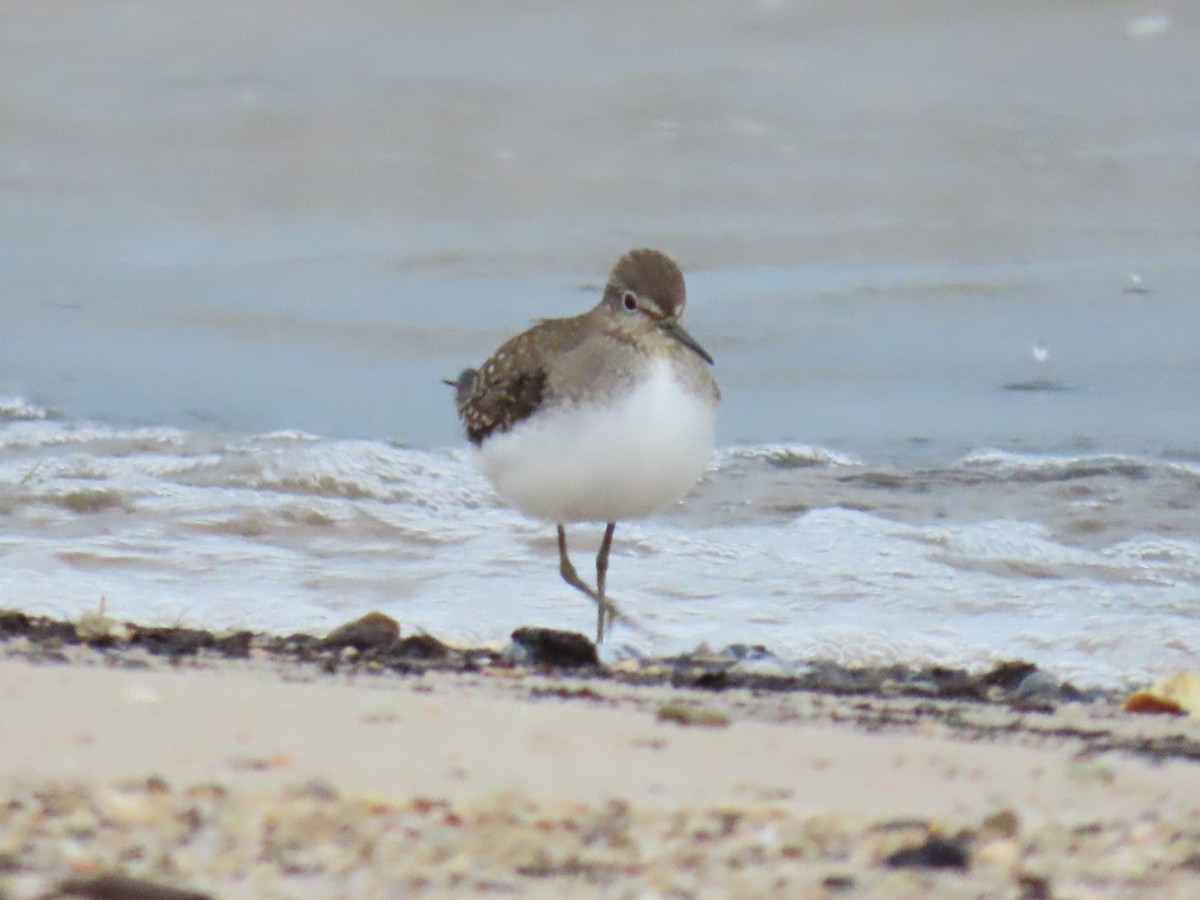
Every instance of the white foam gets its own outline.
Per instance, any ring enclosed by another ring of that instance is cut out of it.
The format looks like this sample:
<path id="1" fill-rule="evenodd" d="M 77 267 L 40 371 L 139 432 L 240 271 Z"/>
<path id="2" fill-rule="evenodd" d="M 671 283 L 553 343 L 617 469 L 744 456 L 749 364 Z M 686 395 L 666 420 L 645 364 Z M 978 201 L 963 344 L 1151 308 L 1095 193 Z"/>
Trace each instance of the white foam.
<path id="1" fill-rule="evenodd" d="M 340 441 L 285 434 L 230 437 L 44 422 L 11 422 L 0 428 L 0 606 L 74 617 L 105 599 L 111 614 L 140 621 L 257 628 L 275 632 L 324 628 L 376 608 L 449 641 L 502 641 L 518 625 L 535 623 L 588 631 L 595 617 L 589 602 L 560 581 L 552 529 L 503 505 L 461 450 L 420 451 L 376 441 Z M 616 628 L 612 638 L 631 652 L 660 653 L 735 642 L 761 644 L 786 657 L 982 666 L 1005 656 L 1026 657 L 1055 672 L 1093 684 L 1145 679 L 1188 665 L 1200 654 L 1200 534 L 1181 519 L 1171 533 L 1136 532 L 1111 545 L 1068 545 L 1036 517 L 1037 504 L 1019 502 L 1039 485 L 1018 478 L 1004 489 L 1004 512 L 951 521 L 906 523 L 831 505 L 786 517 L 741 506 L 727 512 L 724 498 L 837 474 L 809 469 L 732 465 L 708 472 L 718 500 L 708 505 L 703 490 L 689 499 L 687 514 L 621 523 L 608 573 L 611 594 L 645 629 Z M 64 501 L 85 491 L 112 491 L 117 501 L 88 510 Z M 718 450 L 718 459 L 773 458 L 773 447 Z M 572 529 L 573 546 L 599 541 L 599 526 Z M 4 439 L 31 426 L 46 440 L 28 444 Z M 1156 502 L 1152 494 L 1131 494 L 1122 514 L 1137 515 L 1129 504 Z M 1026 456 L 1022 466 L 1061 465 L 1063 460 Z M 905 495 L 880 489 L 881 509 Z M 957 489 L 925 478 L 929 492 Z"/>
<path id="2" fill-rule="evenodd" d="M 853 467 L 863 465 L 862 460 L 855 456 L 818 446 L 790 443 L 774 443 L 770 444 L 732 446 L 718 449 L 714 454 L 714 464 L 718 469 L 745 461 L 761 461 L 783 468 L 800 468 L 819 465 Z"/>
<path id="3" fill-rule="evenodd" d="M 0 397 L 0 420 L 23 421 L 45 420 L 50 416 L 50 412 L 45 408 L 32 403 L 20 397 Z"/>

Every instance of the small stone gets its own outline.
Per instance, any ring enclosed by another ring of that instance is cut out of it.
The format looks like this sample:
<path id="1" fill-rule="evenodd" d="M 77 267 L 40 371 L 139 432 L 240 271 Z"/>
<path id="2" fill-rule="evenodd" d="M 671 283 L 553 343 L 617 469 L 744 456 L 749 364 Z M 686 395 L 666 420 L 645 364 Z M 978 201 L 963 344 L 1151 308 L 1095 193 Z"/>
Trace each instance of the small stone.
<path id="1" fill-rule="evenodd" d="M 1053 894 L 1049 880 L 1042 876 L 1025 873 L 1021 873 L 1017 878 L 1017 882 L 1019 890 L 1019 900 L 1052 900 Z"/>
<path id="2" fill-rule="evenodd" d="M 986 817 L 981 824 L 981 831 L 1005 838 L 1015 838 L 1020 830 L 1020 820 L 1017 814 L 1011 810 L 1005 809 L 992 814 Z"/>
<path id="3" fill-rule="evenodd" d="M 244 659 L 249 657 L 254 637 L 253 633 L 248 630 L 241 630 L 215 639 L 214 649 L 223 656 L 233 659 Z"/>
<path id="4" fill-rule="evenodd" d="M 1006 660 L 1000 662 L 990 671 L 982 676 L 981 680 L 985 685 L 998 687 L 1007 691 L 1016 688 L 1030 675 L 1038 671 L 1035 664 L 1020 660 Z"/>
<path id="5" fill-rule="evenodd" d="M 1035 700 L 1052 702 L 1061 699 L 1061 691 L 1058 682 L 1051 676 L 1043 672 L 1034 670 L 1022 679 L 1013 690 L 1013 695 L 1017 700 L 1028 701 Z"/>
<path id="6" fill-rule="evenodd" d="M 583 635 L 577 632 L 536 627 L 522 627 L 512 633 L 513 646 L 505 651 L 506 658 L 534 665 L 542 665 L 560 668 L 574 668 L 599 665 L 595 645 Z"/>
<path id="7" fill-rule="evenodd" d="M 178 657 L 194 655 L 214 645 L 215 639 L 211 632 L 198 629 L 173 627 L 139 626 L 134 625 L 130 639 L 130 643 L 143 648 L 152 654 L 171 657 Z"/>
<path id="8" fill-rule="evenodd" d="M 964 841 L 939 835 L 931 835 L 919 846 L 904 848 L 893 853 L 885 859 L 886 865 L 893 868 L 910 867 L 948 869 L 966 869 L 969 864 L 969 855 Z"/>
<path id="9" fill-rule="evenodd" d="M 176 888 L 161 884 L 117 874 L 109 874 L 88 878 L 70 879 L 59 884 L 58 893 L 69 896 L 88 898 L 92 900 L 210 900 L 210 895 Z"/>
<path id="10" fill-rule="evenodd" d="M 844 891 L 848 891 L 854 888 L 856 883 L 854 878 L 848 875 L 835 874 L 827 876 L 822 880 L 822 884 L 827 890 L 837 892 Z"/>
<path id="11" fill-rule="evenodd" d="M 403 659 L 411 660 L 434 661 L 445 659 L 451 653 L 450 648 L 432 635 L 424 634 L 416 634 L 399 640 L 391 650 L 393 656 Z"/>
<path id="12" fill-rule="evenodd" d="M 656 720 L 662 722 L 671 722 L 682 726 L 718 728 L 728 727 L 731 721 L 728 715 L 719 711 L 677 703 L 669 703 L 659 708 L 656 715 Z"/>
<path id="13" fill-rule="evenodd" d="M 326 646 L 335 648 L 352 647 L 361 651 L 387 646 L 398 640 L 400 632 L 399 624 L 392 618 L 381 612 L 373 611 L 357 619 L 342 625 L 330 632 L 322 643 Z"/>

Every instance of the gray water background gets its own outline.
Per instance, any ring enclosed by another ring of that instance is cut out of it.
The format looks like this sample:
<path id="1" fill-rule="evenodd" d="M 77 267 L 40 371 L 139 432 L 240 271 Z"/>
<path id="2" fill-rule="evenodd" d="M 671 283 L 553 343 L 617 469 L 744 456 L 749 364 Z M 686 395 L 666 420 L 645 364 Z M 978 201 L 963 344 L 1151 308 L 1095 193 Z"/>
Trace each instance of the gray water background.
<path id="1" fill-rule="evenodd" d="M 629 246 L 656 245 L 678 257 L 690 277 L 689 325 L 715 353 L 724 390 L 721 441 L 801 440 L 900 459 L 930 446 L 942 455 L 981 446 L 1196 454 L 1200 254 L 1200 14 L 1186 4 L 757 3 L 643 4 L 241 3 L 8 3 L 0 22 L 0 388 L 79 418 L 255 431 L 294 427 L 326 435 L 388 437 L 432 448 L 457 441 L 457 426 L 437 379 L 479 359 L 536 316 L 569 314 L 591 305 L 612 261 Z M 1033 380 L 1069 391 L 1004 391 Z M 1149 293 L 1125 294 L 1134 271 Z M 1031 358 L 1037 342 L 1050 352 L 1045 366 Z"/>

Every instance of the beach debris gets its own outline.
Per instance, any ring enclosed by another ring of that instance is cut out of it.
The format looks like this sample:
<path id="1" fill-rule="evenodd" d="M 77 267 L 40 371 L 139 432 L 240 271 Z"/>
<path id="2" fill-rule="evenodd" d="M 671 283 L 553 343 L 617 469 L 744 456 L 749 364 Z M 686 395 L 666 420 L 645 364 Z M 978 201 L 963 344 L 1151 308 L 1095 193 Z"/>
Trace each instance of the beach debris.
<path id="1" fill-rule="evenodd" d="M 1139 273 L 1131 271 L 1128 276 L 1128 282 L 1124 292 L 1129 295 L 1140 295 L 1149 293 L 1149 289 L 1144 283 L 1143 277 Z"/>
<path id="2" fill-rule="evenodd" d="M 524 879 L 552 879 L 537 896 L 800 896 L 1049 898 L 1051 873 L 1061 896 L 1196 897 L 1200 833 L 1188 818 L 1128 817 L 1093 823 L 1035 817 L 1012 845 L 1013 855 L 988 857 L 976 844 L 1000 839 L 944 829 L 970 824 L 961 820 L 935 825 L 925 818 L 879 821 L 766 801 L 730 806 L 694 803 L 675 808 L 650 795 L 587 801 L 544 798 L 512 791 L 453 799 L 433 794 L 376 797 L 313 778 L 296 784 L 239 780 L 173 786 L 160 778 L 120 785 L 121 801 L 113 803 L 113 786 L 42 782 L 1 795 L 0 822 L 19 853 L 3 876 L 23 879 L 20 896 L 184 900 L 212 896 L 326 897 L 527 895 Z M 110 869 L 112 859 L 126 860 L 137 872 Z M 955 877 L 953 886 L 933 882 L 935 874 Z M 1090 894 L 1071 890 L 1079 883 L 1096 886 Z"/>
<path id="3" fill-rule="evenodd" d="M 60 883 L 57 890 L 61 895 L 86 898 L 90 900 L 210 900 L 211 895 L 170 886 L 120 874 L 105 874 L 93 877 L 70 879 Z"/>
<path id="4" fill-rule="evenodd" d="M 1049 879 L 1040 875 L 1022 872 L 1017 877 L 1017 883 L 1019 890 L 1018 900 L 1053 900 L 1053 892 Z"/>
<path id="5" fill-rule="evenodd" d="M 1174 675 L 1154 683 L 1148 688 L 1137 691 L 1126 697 L 1122 705 L 1124 711 L 1134 713 L 1189 715 L 1194 718 L 1200 718 L 1200 675 L 1192 672 L 1182 671 Z"/>
<path id="6" fill-rule="evenodd" d="M 599 666 L 595 644 L 582 634 L 577 632 L 539 627 L 523 627 L 514 631 L 511 636 L 512 642 L 502 655 L 507 661 L 558 668 L 572 668 Z"/>
<path id="7" fill-rule="evenodd" d="M 833 892 L 849 891 L 856 887 L 856 881 L 852 876 L 840 874 L 831 874 L 822 879 L 822 886 L 827 890 Z"/>
<path id="8" fill-rule="evenodd" d="M 1005 809 L 991 814 L 982 821 L 980 828 L 981 834 L 1009 839 L 1017 837 L 1020 831 L 1020 818 L 1013 810 Z"/>
<path id="9" fill-rule="evenodd" d="M 916 867 L 923 868 L 954 869 L 966 870 L 969 865 L 969 854 L 966 841 L 959 838 L 934 834 L 928 836 L 922 844 L 897 850 L 885 859 L 885 865 L 894 868 Z"/>
<path id="10" fill-rule="evenodd" d="M 281 751 L 270 755 L 260 756 L 248 756 L 229 759 L 229 764 L 235 771 L 250 772 L 266 772 L 291 769 L 295 766 L 295 760 L 290 754 Z"/>
<path id="11" fill-rule="evenodd" d="M 68 492 L 51 498 L 54 503 L 72 512 L 80 514 L 90 514 L 102 512 L 112 509 L 124 507 L 124 502 L 121 496 L 117 491 L 106 488 L 86 488 Z"/>
<path id="12" fill-rule="evenodd" d="M 400 624 L 391 617 L 379 611 L 372 611 L 331 631 L 322 642 L 326 648 L 339 648 L 352 647 L 357 650 L 364 651 L 389 646 L 398 640 L 400 635 Z"/>
<path id="13" fill-rule="evenodd" d="M 446 659 L 452 652 L 451 648 L 433 636 L 426 633 L 419 633 L 398 640 L 391 649 L 394 656 L 408 660 L 435 661 Z"/>
<path id="14" fill-rule="evenodd" d="M 1010 692 L 1010 702 L 1014 707 L 1031 712 L 1037 711 L 1044 712 L 1052 711 L 1056 703 L 1060 702 L 1080 699 L 1078 691 L 1071 685 L 1061 683 L 1047 673 L 1040 671 L 1031 671 Z"/>
<path id="15" fill-rule="evenodd" d="M 1010 691 L 1016 688 L 1030 675 L 1038 671 L 1037 665 L 1031 662 L 1023 660 L 1004 660 L 999 662 L 988 672 L 982 676 L 982 680 L 986 685 L 998 687 L 1006 691 Z"/>
<path id="16" fill-rule="evenodd" d="M 129 640 L 131 633 L 129 627 L 106 615 L 106 598 L 102 596 L 96 609 L 84 611 L 75 627 L 76 633 L 80 640 L 94 645 L 119 643 Z"/>
<path id="17" fill-rule="evenodd" d="M 668 722 L 687 727 L 724 728 L 730 726 L 731 720 L 727 713 L 681 702 L 670 702 L 658 708 L 655 721 Z"/>
<path id="18" fill-rule="evenodd" d="M 131 625 L 130 645 L 142 647 L 152 654 L 176 658 L 195 655 L 204 650 L 214 651 L 227 658 L 248 658 L 254 635 L 248 631 L 241 631 L 228 634 L 218 634 L 209 630 L 168 626 L 160 627 Z"/>
<path id="19" fill-rule="evenodd" d="M 1014 392 L 1043 393 L 1065 392 L 1073 390 L 1070 386 L 1052 379 L 1039 378 L 1006 383 L 1001 386 L 1002 390 Z"/>

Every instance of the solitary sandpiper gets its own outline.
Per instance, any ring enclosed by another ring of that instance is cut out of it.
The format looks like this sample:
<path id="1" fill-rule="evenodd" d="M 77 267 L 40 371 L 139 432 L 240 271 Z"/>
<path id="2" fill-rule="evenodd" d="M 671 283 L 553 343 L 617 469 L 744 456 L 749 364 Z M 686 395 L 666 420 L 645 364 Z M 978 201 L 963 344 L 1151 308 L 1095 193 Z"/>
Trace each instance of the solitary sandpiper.
<path id="1" fill-rule="evenodd" d="M 616 521 L 658 513 L 677 502 L 696 483 L 707 464 L 713 446 L 715 411 L 721 394 L 708 369 L 713 360 L 680 324 L 685 304 L 685 283 L 678 265 L 656 249 L 636 249 L 622 256 L 611 271 L 601 301 L 590 311 L 570 318 L 546 319 L 506 342 L 477 370 L 465 369 L 454 382 L 457 409 L 476 452 L 476 464 L 503 499 L 523 512 L 556 525 L 562 578 L 597 603 L 597 643 L 617 616 L 616 608 L 606 596 L 606 572 Z M 607 524 L 596 560 L 596 585 L 594 589 L 580 578 L 568 557 L 565 524 L 588 521 Z"/>

